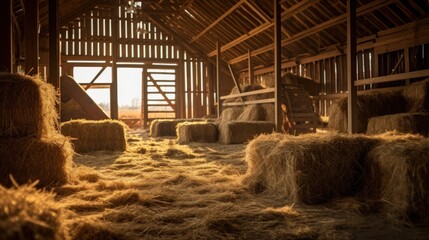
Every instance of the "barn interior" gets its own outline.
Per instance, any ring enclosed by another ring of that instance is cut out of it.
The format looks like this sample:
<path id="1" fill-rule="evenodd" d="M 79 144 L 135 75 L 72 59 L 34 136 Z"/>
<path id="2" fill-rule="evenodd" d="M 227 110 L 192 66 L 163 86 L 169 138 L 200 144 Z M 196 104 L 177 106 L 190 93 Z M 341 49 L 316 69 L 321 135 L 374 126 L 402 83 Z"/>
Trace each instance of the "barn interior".
<path id="1" fill-rule="evenodd" d="M 427 239 L 429 229 L 429 1 L 421 0 L 76 0 L 1 0 L 0 5 L 0 29 L 5 35 L 0 40 L 0 45 L 5 47 L 0 55 L 0 239 Z"/>

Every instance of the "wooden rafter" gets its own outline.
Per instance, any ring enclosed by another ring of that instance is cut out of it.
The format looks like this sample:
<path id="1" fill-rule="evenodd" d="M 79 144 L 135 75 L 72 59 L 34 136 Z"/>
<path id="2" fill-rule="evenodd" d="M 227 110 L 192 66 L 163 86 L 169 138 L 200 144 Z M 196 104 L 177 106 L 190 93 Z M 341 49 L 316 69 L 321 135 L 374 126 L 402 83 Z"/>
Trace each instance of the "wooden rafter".
<path id="1" fill-rule="evenodd" d="M 289 38 L 282 40 L 282 47 L 292 43 L 319 32 L 339 24 L 345 22 L 348 14 L 343 14 L 338 16 L 311 28 L 303 31 Z M 357 16 L 363 15 L 390 4 L 397 1 L 395 0 L 378 0 L 362 6 L 357 9 Z M 274 49 L 274 44 L 270 44 L 263 47 L 252 51 L 252 56 L 258 55 Z M 228 62 L 234 64 L 242 61 L 247 59 L 248 54 L 244 54 L 237 57 Z"/>
<path id="2" fill-rule="evenodd" d="M 231 8 L 220 17 L 213 22 L 201 32 L 194 37 L 193 38 L 189 43 L 192 43 L 196 41 L 197 40 L 208 31 L 225 18 L 239 7 L 247 0 L 241 0 L 238 2 Z"/>
<path id="3" fill-rule="evenodd" d="M 184 3 L 183 3 L 177 12 L 169 21 L 169 23 L 173 22 L 185 11 L 188 6 L 192 4 L 194 0 L 188 0 Z"/>

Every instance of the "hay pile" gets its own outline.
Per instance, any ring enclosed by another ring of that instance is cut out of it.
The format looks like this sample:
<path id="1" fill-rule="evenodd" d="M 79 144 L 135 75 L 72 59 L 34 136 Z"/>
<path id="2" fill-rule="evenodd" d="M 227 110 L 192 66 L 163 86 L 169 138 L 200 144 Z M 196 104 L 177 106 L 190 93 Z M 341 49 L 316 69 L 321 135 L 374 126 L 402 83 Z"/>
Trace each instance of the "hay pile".
<path id="1" fill-rule="evenodd" d="M 61 124 L 62 133 L 66 136 L 71 137 L 76 151 L 80 153 L 105 150 L 110 151 L 125 151 L 127 147 L 126 135 L 125 131 L 126 125 L 119 121 L 115 120 L 101 120 L 97 121 L 93 120 L 72 120 Z"/>
<path id="2" fill-rule="evenodd" d="M 55 132 L 58 125 L 58 114 L 54 111 L 57 100 L 57 95 L 54 88 L 49 84 L 37 77 L 32 77 L 19 74 L 12 74 L 0 73 L 0 137 L 14 138 L 25 137 L 34 137 L 39 138 L 43 136 L 47 136 Z"/>
<path id="3" fill-rule="evenodd" d="M 234 98 L 226 99 L 223 101 L 224 103 L 235 102 L 248 101 L 262 99 L 268 98 L 273 96 L 273 94 L 271 93 L 267 93 L 263 94 L 260 94 L 251 96 L 247 96 L 240 98 Z M 259 90 L 264 89 L 264 87 L 260 85 L 254 84 L 250 84 L 246 85 L 242 85 L 241 87 L 242 93 L 247 92 Z M 233 87 L 232 91 L 231 89 L 230 95 L 235 94 L 239 94 L 237 87 Z"/>
<path id="4" fill-rule="evenodd" d="M 381 143 L 369 151 L 365 164 L 365 174 L 364 197 L 381 203 L 384 211 L 391 215 L 396 217 L 421 218 L 427 218 L 429 214 L 429 139 L 414 135 L 402 135 L 397 136 L 388 134 L 384 134 L 377 137 L 381 138 Z"/>
<path id="5" fill-rule="evenodd" d="M 232 121 L 219 125 L 219 141 L 224 144 L 238 144 L 243 143 L 253 138 L 258 135 L 265 133 L 272 133 L 275 129 L 275 124 L 270 122 L 260 121 Z"/>
<path id="6" fill-rule="evenodd" d="M 311 79 L 306 77 L 299 76 L 289 72 L 287 72 L 282 74 L 281 81 L 281 85 L 290 84 L 299 85 L 303 87 L 309 94 L 313 96 L 317 96 L 319 94 L 320 90 L 320 84 L 319 84 L 315 82 Z M 261 85 L 266 88 L 271 88 L 275 87 L 275 83 L 274 74 L 269 74 L 261 77 Z"/>
<path id="7" fill-rule="evenodd" d="M 217 127 L 215 124 L 208 122 L 185 122 L 177 124 L 177 137 L 178 135 L 177 142 L 180 144 L 194 142 L 203 142 L 207 143 L 216 142 L 218 139 L 218 132 Z"/>
<path id="8" fill-rule="evenodd" d="M 378 134 L 386 132 L 395 130 L 399 132 L 405 133 L 409 133 L 420 134 L 425 136 L 429 136 L 429 112 L 413 112 L 411 113 L 400 113 L 396 114 L 373 117 L 369 119 L 367 129 L 367 134 Z"/>
<path id="9" fill-rule="evenodd" d="M 73 153 L 73 149 L 68 139 L 59 134 L 55 137 L 37 139 L 33 138 L 11 139 L 4 139 L 0 140 L 0 183 L 5 186 L 10 187 L 12 184 L 9 175 L 13 177 L 18 184 L 25 184 L 29 182 L 39 180 L 37 187 L 50 187 L 58 183 L 67 183 L 71 178 L 69 174 L 71 168 Z"/>
<path id="10" fill-rule="evenodd" d="M 0 214 L 0 239 L 6 240 L 29 239 L 55 239 L 62 240 L 69 239 L 68 228 L 65 223 L 64 213 L 61 207 L 55 202 L 53 194 L 37 190 L 31 185 L 7 189 L 0 185 Z"/>
<path id="11" fill-rule="evenodd" d="M 149 136 L 153 137 L 176 136 L 176 128 L 179 123 L 188 122 L 201 121 L 201 119 L 156 119 L 151 122 Z"/>
<path id="12" fill-rule="evenodd" d="M 87 119 L 88 115 L 77 101 L 71 98 L 67 100 L 68 101 L 61 102 L 61 122 L 69 121 L 75 119 Z"/>
<path id="13" fill-rule="evenodd" d="M 267 118 L 265 109 L 259 104 L 253 104 L 251 105 L 247 105 L 244 109 L 242 113 L 238 116 L 236 120 L 239 121 L 265 121 Z"/>
<path id="14" fill-rule="evenodd" d="M 357 99 L 357 133 L 366 133 L 369 118 L 377 116 L 399 113 L 405 111 L 407 103 L 401 93 L 402 92 L 380 91 L 358 94 Z M 328 127 L 336 130 L 342 133 L 348 132 L 347 125 L 347 96 L 335 102 L 330 109 Z"/>
<path id="15" fill-rule="evenodd" d="M 262 135 L 250 142 L 246 149 L 246 161 L 249 165 L 244 182 L 251 189 L 257 192 L 266 191 L 297 201 L 312 204 L 325 202 L 334 198 L 345 196 L 352 194 L 359 184 L 359 163 L 367 151 L 377 140 L 358 135 L 328 134 L 317 133 L 298 136 L 281 135 L 281 134 Z"/>
<path id="16" fill-rule="evenodd" d="M 262 104 L 262 108 L 264 109 L 265 113 L 265 120 L 269 122 L 275 122 L 275 112 L 274 103 L 264 103 L 266 104 Z"/>
<path id="17" fill-rule="evenodd" d="M 408 104 L 407 103 L 407 108 L 408 112 L 429 112 L 429 78 L 426 79 L 422 81 L 413 83 L 410 85 L 404 88 L 402 93 L 404 97 Z"/>

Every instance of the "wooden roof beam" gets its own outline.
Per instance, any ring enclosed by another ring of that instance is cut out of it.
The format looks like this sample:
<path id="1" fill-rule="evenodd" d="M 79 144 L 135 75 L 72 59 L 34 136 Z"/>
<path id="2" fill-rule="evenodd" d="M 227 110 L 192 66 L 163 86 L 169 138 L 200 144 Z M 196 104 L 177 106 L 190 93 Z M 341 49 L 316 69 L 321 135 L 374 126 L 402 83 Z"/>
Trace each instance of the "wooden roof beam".
<path id="1" fill-rule="evenodd" d="M 265 23 L 255 28 L 241 36 L 226 44 L 221 47 L 221 52 L 223 52 L 239 44 L 268 29 L 274 26 L 274 22 L 270 20 L 270 22 Z M 314 5 L 321 0 L 305 0 L 296 4 L 281 14 L 281 20 L 282 22 L 294 15 Z M 214 50 L 207 55 L 208 57 L 212 57 L 216 55 L 216 50 Z"/>
<path id="2" fill-rule="evenodd" d="M 192 4 L 194 0 L 187 0 L 186 2 L 182 4 L 182 5 L 177 12 L 176 15 L 175 15 L 168 21 L 169 23 L 173 22 L 185 11 L 188 6 Z"/>
<path id="3" fill-rule="evenodd" d="M 238 2 L 231 8 L 220 17 L 216 20 L 213 22 L 201 32 L 196 36 L 194 37 L 193 38 L 189 43 L 192 43 L 199 39 L 199 38 L 212 28 L 221 21 L 238 8 L 247 0 L 241 0 Z"/>
<path id="4" fill-rule="evenodd" d="M 284 46 L 314 34 L 341 23 L 346 22 L 347 14 L 345 13 L 313 27 L 303 31 L 295 35 L 290 38 L 284 39 L 282 41 L 282 46 Z M 392 3 L 396 2 L 396 0 L 378 0 L 362 6 L 357 9 L 357 17 L 371 12 L 379 8 L 383 7 Z M 266 46 L 253 51 L 252 52 L 252 56 L 258 55 L 274 49 L 274 44 L 270 44 Z M 247 59 L 248 54 L 244 54 L 233 59 L 228 63 L 233 64 L 243 61 Z"/>

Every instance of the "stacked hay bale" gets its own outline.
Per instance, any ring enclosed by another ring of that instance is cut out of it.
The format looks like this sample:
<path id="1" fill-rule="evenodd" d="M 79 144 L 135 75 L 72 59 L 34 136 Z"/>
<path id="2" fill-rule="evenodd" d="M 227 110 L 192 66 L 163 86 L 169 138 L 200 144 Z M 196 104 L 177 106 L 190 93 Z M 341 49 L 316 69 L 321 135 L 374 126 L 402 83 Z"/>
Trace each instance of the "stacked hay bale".
<path id="1" fill-rule="evenodd" d="M 365 171 L 363 191 L 363 197 L 381 205 L 383 211 L 394 217 L 419 218 L 427 218 L 429 215 L 429 154 L 429 139 L 416 135 L 397 135 L 388 133 L 377 136 L 381 142 L 369 151 L 364 163 L 363 164 Z"/>
<path id="2" fill-rule="evenodd" d="M 405 88 L 402 92 L 402 93 L 404 97 L 407 102 L 407 111 L 410 112 L 429 112 L 429 78 L 426 79 L 422 81 L 413 83 Z"/>
<path id="3" fill-rule="evenodd" d="M 176 128 L 179 123 L 187 122 L 202 121 L 199 119 L 156 119 L 151 122 L 149 136 L 154 137 L 177 136 L 176 133 Z"/>
<path id="4" fill-rule="evenodd" d="M 32 181 L 39 180 L 38 187 L 47 187 L 57 183 L 66 183 L 69 179 L 69 175 L 68 170 L 71 166 L 71 160 L 73 156 L 73 151 L 68 139 L 58 133 L 57 129 L 58 125 L 57 119 L 58 115 L 55 110 L 55 105 L 57 101 L 57 96 L 53 87 L 37 77 L 33 77 L 17 74 L 0 74 L 0 109 L 1 113 L 0 124 L 0 167 L 0 184 L 8 187 L 13 185 L 9 176 L 13 177 L 19 185 Z"/>
<path id="5" fill-rule="evenodd" d="M 218 131 L 216 126 L 214 123 L 203 121 L 205 122 L 185 122 L 177 124 L 177 137 L 178 135 L 177 142 L 180 144 L 194 142 L 203 142 L 207 143 L 216 142 L 218 139 Z"/>
<path id="6" fill-rule="evenodd" d="M 70 120 L 72 121 L 65 122 L 61 124 L 62 133 L 66 136 L 71 137 L 76 151 L 80 153 L 105 150 L 110 151 L 125 151 L 127 147 L 126 135 L 125 131 L 126 125 L 119 121 L 115 120 Z"/>
<path id="7" fill-rule="evenodd" d="M 310 204 L 321 203 L 335 198 L 352 194 L 359 184 L 359 163 L 367 151 L 376 141 L 368 137 L 357 135 L 356 136 L 339 134 L 323 134 L 318 133 L 295 136 L 277 134 L 262 135 L 250 142 L 246 149 L 246 161 L 249 166 L 244 183 L 255 191 L 267 191 L 298 201 Z"/>
<path id="8" fill-rule="evenodd" d="M 390 131 L 396 131 L 404 133 L 409 133 L 420 134 L 425 136 L 429 136 L 429 112 L 415 112 L 411 113 L 400 113 L 396 114 L 373 117 L 369 119 L 367 129 L 367 134 L 379 134 Z"/>
<path id="9" fill-rule="evenodd" d="M 317 83 L 311 79 L 293 74 L 294 73 L 286 72 L 288 73 L 283 73 L 281 79 L 281 84 L 283 85 L 288 84 L 301 85 L 310 95 L 315 96 L 319 94 L 320 90 L 320 84 Z M 261 77 L 261 85 L 265 87 L 266 88 L 271 88 L 275 87 L 275 82 L 274 75 L 272 74 L 268 74 Z"/>
<path id="10" fill-rule="evenodd" d="M 371 117 L 405 112 L 407 104 L 404 97 L 401 92 L 393 91 L 376 91 L 357 95 L 357 133 L 365 133 L 367 129 L 368 121 Z M 331 106 L 330 110 L 328 127 L 336 130 L 342 133 L 347 133 L 347 96 L 337 101 Z"/>
<path id="11" fill-rule="evenodd" d="M 55 201 L 53 193 L 42 192 L 36 189 L 32 186 L 24 186 L 8 189 L 0 186 L 0 212 L 0 239 L 6 240 L 25 239 L 69 239 L 68 228 L 65 223 L 64 212 Z"/>

